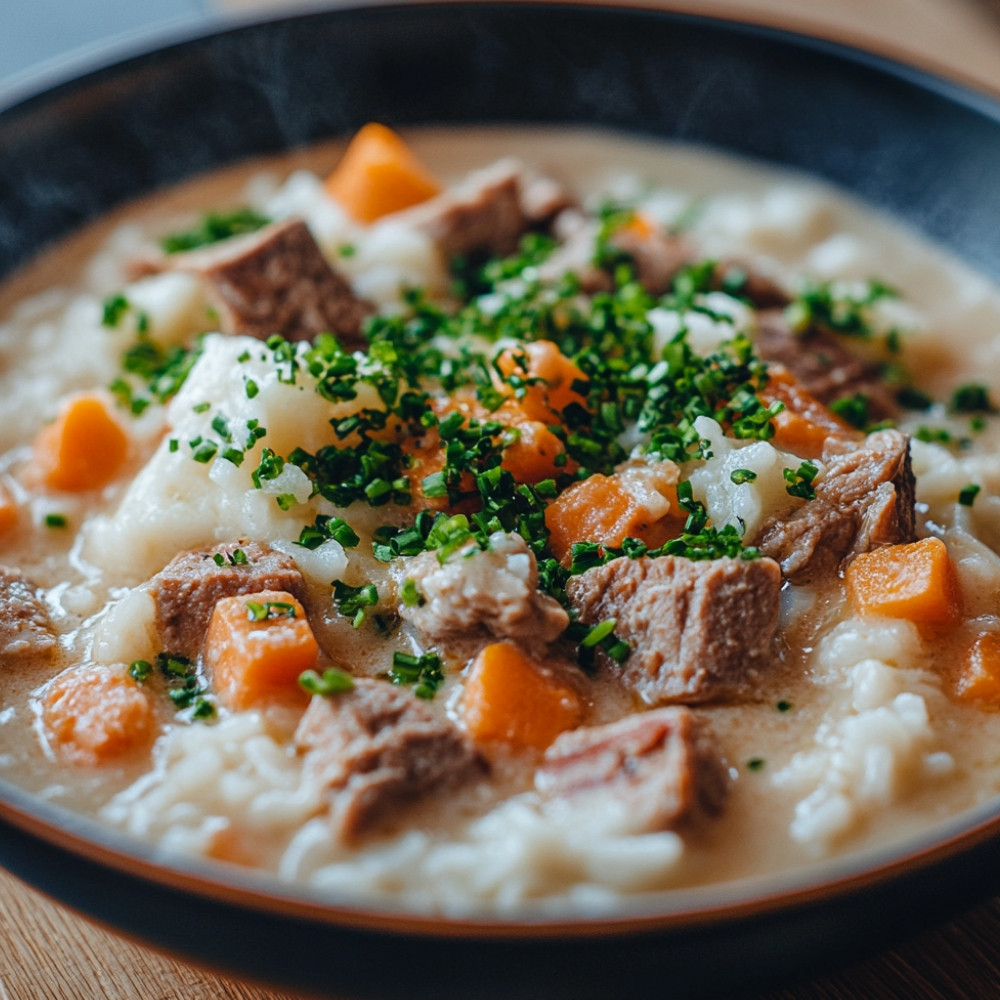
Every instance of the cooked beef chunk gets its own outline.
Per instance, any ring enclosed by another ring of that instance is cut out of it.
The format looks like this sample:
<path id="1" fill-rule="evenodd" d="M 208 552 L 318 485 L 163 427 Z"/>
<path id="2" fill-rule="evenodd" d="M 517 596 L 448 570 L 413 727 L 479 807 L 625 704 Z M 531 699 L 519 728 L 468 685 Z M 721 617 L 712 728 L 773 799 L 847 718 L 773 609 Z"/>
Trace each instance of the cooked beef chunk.
<path id="1" fill-rule="evenodd" d="M 305 780 L 317 783 L 330 794 L 332 826 L 338 839 L 350 840 L 388 819 L 402 806 L 435 789 L 444 789 L 486 774 L 486 764 L 461 732 L 449 720 L 436 717 L 431 708 L 408 691 L 381 680 L 356 679 L 353 691 L 334 696 L 313 698 L 296 731 L 295 744 L 304 757 Z"/>
<path id="2" fill-rule="evenodd" d="M 243 334 L 262 339 L 277 333 L 291 341 L 308 340 L 322 332 L 334 332 L 349 350 L 362 346 L 361 325 L 373 307 L 355 296 L 346 280 L 330 267 L 302 218 L 292 218 L 271 224 L 254 233 L 222 241 L 212 246 L 173 256 L 170 263 L 177 268 L 200 274 L 206 280 L 211 297 L 218 310 L 223 333 Z"/>
<path id="3" fill-rule="evenodd" d="M 547 226 L 562 212 L 575 203 L 574 197 L 560 182 L 549 176 L 542 174 L 518 163 L 519 171 L 519 190 L 522 210 L 530 227 Z"/>
<path id="4" fill-rule="evenodd" d="M 732 288 L 732 294 L 749 301 L 756 309 L 763 310 L 783 309 L 790 301 L 789 296 L 778 284 L 739 261 L 740 260 L 721 260 L 715 268 L 714 285 L 718 290 L 726 291 Z M 738 279 L 743 279 L 741 284 Z"/>
<path id="5" fill-rule="evenodd" d="M 490 536 L 490 549 L 458 552 L 441 565 L 435 552 L 428 552 L 406 561 L 404 576 L 414 580 L 425 602 L 421 605 L 401 608 L 402 616 L 413 623 L 425 640 L 432 642 L 451 638 L 488 635 L 519 640 L 524 643 L 550 643 L 563 633 L 569 622 L 567 613 L 554 599 L 538 592 L 538 572 L 535 558 L 520 535 L 497 532 Z"/>
<path id="6" fill-rule="evenodd" d="M 755 338 L 757 353 L 766 361 L 778 362 L 786 366 L 804 387 L 823 403 L 828 404 L 840 398 L 862 394 L 868 399 L 868 413 L 873 420 L 885 419 L 898 413 L 898 405 L 875 364 L 852 353 L 835 334 L 824 330 L 810 329 L 800 334 L 790 328 L 781 309 L 763 309 L 758 315 L 758 328 Z"/>
<path id="7" fill-rule="evenodd" d="M 504 159 L 484 169 L 473 173 L 461 184 L 399 215 L 406 222 L 429 236 L 448 259 L 461 255 L 505 255 L 516 252 L 521 236 L 529 230 L 544 224 L 571 200 L 556 182 L 528 171 L 516 160 Z"/>
<path id="8" fill-rule="evenodd" d="M 613 284 L 610 273 L 594 264 L 599 223 L 576 208 L 570 208 L 557 215 L 552 229 L 560 244 L 552 254 L 538 269 L 543 281 L 556 281 L 569 272 L 576 275 L 584 292 L 588 294 L 610 290 Z M 626 227 L 610 236 L 611 245 L 629 255 L 633 262 L 636 278 L 647 292 L 658 297 L 669 290 L 677 273 L 691 259 L 692 249 L 682 238 L 673 236 L 659 229 L 643 234 Z"/>
<path id="9" fill-rule="evenodd" d="M 692 252 L 690 245 L 681 237 L 671 235 L 657 227 L 646 233 L 641 233 L 630 227 L 626 227 L 612 234 L 609 241 L 612 246 L 628 255 L 632 260 L 637 281 L 650 294 L 658 297 L 669 291 L 678 272 L 691 260 Z"/>
<path id="10" fill-rule="evenodd" d="M 301 601 L 306 593 L 304 579 L 292 559 L 262 543 L 252 542 L 233 542 L 181 553 L 151 580 L 151 590 L 157 606 L 157 622 L 163 647 L 168 652 L 193 657 L 200 653 L 206 630 L 216 603 L 220 598 L 271 590 L 290 592 Z M 237 550 L 242 551 L 246 561 L 237 556 L 233 559 Z M 216 563 L 215 555 L 221 555 L 223 564 Z"/>
<path id="11" fill-rule="evenodd" d="M 541 281 L 556 282 L 567 274 L 574 274 L 579 281 L 581 290 L 588 295 L 612 289 L 611 275 L 594 264 L 598 223 L 579 209 L 571 207 L 559 213 L 552 224 L 553 234 L 560 243 L 551 254 L 538 268 Z"/>
<path id="12" fill-rule="evenodd" d="M 787 516 L 773 519 L 763 526 L 757 544 L 761 551 L 780 563 L 784 575 L 797 582 L 806 582 L 834 574 L 845 559 L 879 545 L 912 541 L 915 537 L 915 480 L 911 468 L 908 437 L 895 429 L 876 432 L 861 441 L 831 437 L 822 455 L 825 477 L 815 486 L 815 497 Z"/>
<path id="13" fill-rule="evenodd" d="M 781 575 L 777 564 L 769 559 L 749 560 L 724 558 L 704 562 L 666 556 L 655 558 L 619 558 L 570 579 L 566 590 L 583 623 L 592 624 L 615 618 L 615 633 L 633 648 L 622 669 L 622 681 L 651 705 L 671 702 L 700 703 L 742 694 L 772 659 L 772 644 L 778 622 Z"/>
<path id="14" fill-rule="evenodd" d="M 0 566 L 0 660 L 24 657 L 44 657 L 52 654 L 56 647 L 55 633 L 49 613 L 36 588 L 23 577 L 17 570 Z"/>
<path id="15" fill-rule="evenodd" d="M 583 798 L 592 808 L 627 811 L 630 828 L 636 833 L 664 830 L 700 815 L 717 815 L 721 810 L 726 790 L 725 770 L 702 723 L 688 707 L 669 707 L 633 715 L 612 724 L 577 729 L 560 735 L 547 751 L 535 779 L 539 791 L 554 797 Z"/>

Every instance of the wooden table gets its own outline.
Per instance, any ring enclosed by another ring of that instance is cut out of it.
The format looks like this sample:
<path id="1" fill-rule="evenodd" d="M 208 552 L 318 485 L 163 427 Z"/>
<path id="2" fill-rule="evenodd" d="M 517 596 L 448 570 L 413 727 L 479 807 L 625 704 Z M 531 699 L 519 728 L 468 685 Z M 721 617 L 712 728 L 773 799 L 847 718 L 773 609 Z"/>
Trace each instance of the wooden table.
<path id="1" fill-rule="evenodd" d="M 89 924 L 0 871 L 0 1000 L 287 1000 L 287 994 L 235 982 L 154 953 Z M 1000 95 L 1000 4 L 959 0 L 710 0 L 687 8 L 808 31 L 897 55 Z M 825 977 L 761 995 L 759 1000 L 986 1000 L 1000 996 L 1000 898 L 981 905 L 964 916 L 880 956 Z M 220 8 L 279 6 L 271 0 L 215 0 Z"/>

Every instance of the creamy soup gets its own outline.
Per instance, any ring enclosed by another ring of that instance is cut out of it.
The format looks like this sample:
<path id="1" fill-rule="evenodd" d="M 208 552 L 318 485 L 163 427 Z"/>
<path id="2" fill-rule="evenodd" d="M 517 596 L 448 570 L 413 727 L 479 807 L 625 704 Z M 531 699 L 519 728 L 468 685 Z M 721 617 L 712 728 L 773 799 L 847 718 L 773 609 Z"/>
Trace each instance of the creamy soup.
<path id="1" fill-rule="evenodd" d="M 0 773 L 27 789 L 176 852 L 256 868 L 346 897 L 433 910 L 614 907 L 630 895 L 793 869 L 909 834 L 996 795 L 1000 781 L 1000 296 L 985 280 L 870 210 L 803 178 L 688 148 L 578 131 L 414 132 L 405 139 L 370 125 L 354 141 L 221 172 L 123 209 L 29 265 L 0 295 L 0 563 Z"/>

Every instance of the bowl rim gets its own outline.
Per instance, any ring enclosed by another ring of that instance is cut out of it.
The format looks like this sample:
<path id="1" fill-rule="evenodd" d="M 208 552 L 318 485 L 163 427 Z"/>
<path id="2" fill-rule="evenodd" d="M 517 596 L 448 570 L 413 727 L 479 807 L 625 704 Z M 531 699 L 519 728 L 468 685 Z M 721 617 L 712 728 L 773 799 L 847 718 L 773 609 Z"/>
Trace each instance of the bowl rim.
<path id="1" fill-rule="evenodd" d="M 438 938 L 541 939 L 619 938 L 652 931 L 690 930 L 730 924 L 845 898 L 914 875 L 1000 838 L 1000 796 L 905 837 L 783 872 L 627 896 L 615 902 L 613 909 L 581 910 L 568 902 L 542 910 L 526 906 L 502 912 L 483 902 L 456 912 L 423 911 L 380 897 L 361 899 L 282 880 L 276 875 L 171 851 L 58 804 L 42 799 L 0 778 L 0 828 L 9 825 L 50 846 L 134 879 L 246 909 L 323 925 Z M 984 876 L 984 893 L 993 884 Z"/>
<path id="2" fill-rule="evenodd" d="M 610 910 L 562 913 L 557 909 L 500 911 L 486 904 L 453 913 L 417 910 L 378 898 L 363 900 L 280 880 L 278 876 L 172 852 L 44 798 L 0 776 L 0 826 L 9 825 L 53 847 L 131 877 L 252 910 L 326 925 L 441 938 L 575 939 L 616 937 L 725 924 L 849 896 L 934 866 L 983 844 L 1000 840 L 1000 795 L 899 839 L 784 872 L 624 897 Z M 150 60 L 214 38 L 290 20 L 457 7 L 502 10 L 514 5 L 540 10 L 581 8 L 629 17 L 640 15 L 702 24 L 745 37 L 759 36 L 800 50 L 824 53 L 906 83 L 1000 123 L 1000 90 L 990 95 L 979 81 L 961 82 L 951 66 L 944 76 L 899 46 L 871 46 L 872 39 L 832 28 L 821 36 L 808 33 L 809 19 L 764 12 L 748 21 L 723 0 L 622 0 L 355 0 L 326 7 L 307 2 L 291 9 L 235 15 L 185 17 L 86 46 L 8 79 L 0 87 L 0 119 L 28 114 L 67 93 L 134 70 Z M 984 879 L 984 893 L 993 885 Z"/>
<path id="3" fill-rule="evenodd" d="M 31 105 L 56 98 L 65 89 L 74 89 L 148 59 L 200 41 L 273 23 L 375 11 L 405 11 L 417 8 L 459 7 L 504 9 L 516 6 L 539 9 L 579 8 L 631 15 L 642 14 L 705 23 L 738 33 L 782 40 L 815 51 L 830 54 L 901 79 L 1000 121 L 1000 83 L 993 87 L 959 67 L 882 38 L 877 39 L 842 25 L 823 23 L 799 13 L 737 7 L 729 0 L 346 0 L 291 0 L 279 9 L 218 10 L 182 15 L 79 46 L 0 80 L 0 116 L 29 111 Z"/>

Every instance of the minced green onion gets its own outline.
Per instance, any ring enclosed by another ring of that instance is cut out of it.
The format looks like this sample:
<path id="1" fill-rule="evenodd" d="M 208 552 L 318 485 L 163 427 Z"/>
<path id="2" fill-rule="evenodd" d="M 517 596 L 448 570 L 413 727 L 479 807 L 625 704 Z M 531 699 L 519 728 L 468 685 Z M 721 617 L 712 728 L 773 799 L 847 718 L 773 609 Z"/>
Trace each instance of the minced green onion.
<path id="1" fill-rule="evenodd" d="M 322 674 L 310 669 L 301 673 L 298 678 L 298 682 L 301 688 L 309 694 L 327 697 L 351 691 L 354 687 L 354 681 L 351 675 L 340 669 L 331 667 L 324 670 Z"/>
<path id="2" fill-rule="evenodd" d="M 972 507 L 976 499 L 982 488 L 980 485 L 970 483 L 959 491 L 958 498 L 958 503 L 967 507 Z"/>

